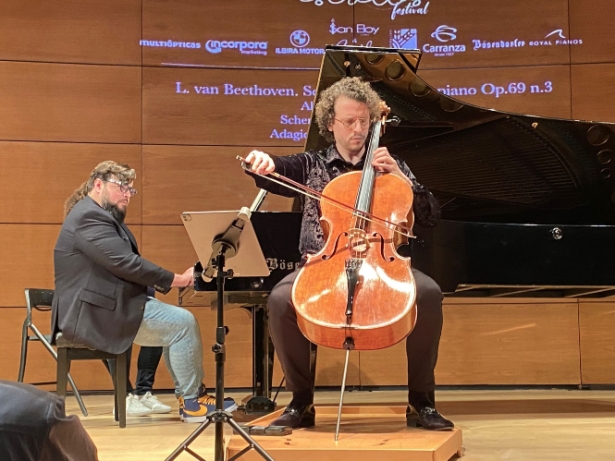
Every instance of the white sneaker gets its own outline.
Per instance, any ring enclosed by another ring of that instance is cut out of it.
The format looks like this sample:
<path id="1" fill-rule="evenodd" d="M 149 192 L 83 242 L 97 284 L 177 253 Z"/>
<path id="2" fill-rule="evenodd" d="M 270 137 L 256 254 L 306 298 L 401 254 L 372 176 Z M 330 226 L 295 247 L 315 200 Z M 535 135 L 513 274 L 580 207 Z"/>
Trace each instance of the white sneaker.
<path id="1" fill-rule="evenodd" d="M 126 416 L 146 416 L 155 412 L 150 408 L 140 401 L 138 396 L 132 394 L 128 394 L 126 401 Z"/>
<path id="2" fill-rule="evenodd" d="M 153 395 L 149 392 L 148 392 L 140 398 L 139 403 L 149 409 L 151 413 L 158 414 L 162 414 L 169 413 L 173 410 L 170 406 L 166 405 L 161 402 Z"/>

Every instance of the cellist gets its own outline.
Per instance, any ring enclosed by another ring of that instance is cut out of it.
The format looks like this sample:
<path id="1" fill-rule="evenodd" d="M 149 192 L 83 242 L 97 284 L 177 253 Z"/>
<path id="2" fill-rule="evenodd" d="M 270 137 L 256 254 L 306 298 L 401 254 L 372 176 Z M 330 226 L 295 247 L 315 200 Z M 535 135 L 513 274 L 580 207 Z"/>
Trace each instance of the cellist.
<path id="1" fill-rule="evenodd" d="M 320 192 L 333 179 L 346 172 L 363 169 L 370 122 L 379 119 L 381 114 L 381 99 L 369 84 L 357 78 L 347 77 L 337 82 L 321 93 L 315 107 L 315 117 L 321 135 L 332 144 L 323 150 L 306 152 L 282 157 L 272 157 L 261 151 L 254 150 L 245 158 L 253 172 L 262 175 L 276 172 Z M 434 397 L 435 379 L 434 375 L 442 326 L 442 292 L 434 280 L 412 267 L 417 293 L 417 323 L 406 340 L 408 375 L 408 389 L 407 426 L 422 427 L 429 430 L 451 430 L 454 424 L 436 411 Z M 313 390 L 310 367 L 310 343 L 300 332 L 294 307 L 291 300 L 291 290 L 298 271 L 288 275 L 274 287 L 268 299 L 270 334 L 286 379 L 286 388 L 292 392 L 292 400 L 281 416 L 270 425 L 296 427 L 310 427 L 315 425 L 315 412 L 313 404 Z M 417 180 L 403 160 L 391 155 L 385 146 L 374 150 L 372 166 L 379 172 L 396 175 L 411 183 L 414 194 L 414 217 L 420 224 L 433 226 L 439 217 L 439 208 L 436 200 Z M 324 245 L 325 237 L 319 221 L 320 215 L 319 201 L 307 196 L 304 200 L 299 249 L 303 255 L 317 253 Z M 293 197 L 299 193 L 253 174 L 257 186 L 277 195 Z"/>

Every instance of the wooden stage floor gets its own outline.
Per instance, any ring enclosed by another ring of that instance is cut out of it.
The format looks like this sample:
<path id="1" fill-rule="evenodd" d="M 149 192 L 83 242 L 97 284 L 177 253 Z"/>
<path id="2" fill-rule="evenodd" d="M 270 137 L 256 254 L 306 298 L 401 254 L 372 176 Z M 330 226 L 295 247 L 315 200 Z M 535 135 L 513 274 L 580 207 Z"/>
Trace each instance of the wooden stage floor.
<path id="1" fill-rule="evenodd" d="M 453 390 L 437 392 L 438 406 L 441 413 L 453 420 L 462 431 L 465 450 L 463 461 L 615 461 L 615 391 L 541 390 L 490 391 L 476 390 Z M 120 430 L 111 417 L 112 395 L 87 395 L 83 398 L 91 416 L 81 420 L 98 448 L 100 461 L 124 461 L 163 460 L 199 425 L 181 423 L 177 415 L 177 403 L 172 394 L 158 394 L 160 399 L 173 407 L 173 414 L 128 419 L 127 427 Z M 402 391 L 351 391 L 345 395 L 345 404 L 376 404 L 397 405 L 404 404 L 406 393 Z M 206 459 L 213 461 L 214 430 L 212 425 L 190 446 Z M 316 392 L 316 404 L 336 404 L 339 398 L 338 392 Z M 75 399 L 69 395 L 67 399 L 67 412 L 81 416 Z M 290 395 L 282 392 L 278 400 L 281 406 L 288 403 Z M 184 461 L 196 459 L 185 453 L 176 459 Z M 231 428 L 225 424 L 225 436 L 228 443 L 231 435 Z M 246 395 L 231 393 L 238 401 Z M 237 414 L 237 421 L 241 423 L 247 421 Z"/>

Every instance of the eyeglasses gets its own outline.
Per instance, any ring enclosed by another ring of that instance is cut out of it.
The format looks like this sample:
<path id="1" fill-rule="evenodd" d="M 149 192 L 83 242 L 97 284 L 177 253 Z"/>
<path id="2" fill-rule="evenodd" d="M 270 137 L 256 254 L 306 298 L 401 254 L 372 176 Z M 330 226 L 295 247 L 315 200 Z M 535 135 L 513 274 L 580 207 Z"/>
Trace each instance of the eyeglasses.
<path id="1" fill-rule="evenodd" d="M 369 119 L 362 118 L 358 118 L 354 119 L 347 119 L 343 120 L 337 119 L 333 119 L 341 123 L 345 128 L 349 129 L 354 128 L 354 127 L 358 121 L 360 126 L 359 127 L 364 128 L 368 127 L 370 121 Z"/>
<path id="2" fill-rule="evenodd" d="M 134 196 L 137 194 L 137 190 L 133 188 L 123 184 L 119 181 L 112 179 L 108 179 L 104 181 L 107 182 L 115 184 L 119 186 L 121 192 L 123 193 L 130 192 L 130 196 Z"/>

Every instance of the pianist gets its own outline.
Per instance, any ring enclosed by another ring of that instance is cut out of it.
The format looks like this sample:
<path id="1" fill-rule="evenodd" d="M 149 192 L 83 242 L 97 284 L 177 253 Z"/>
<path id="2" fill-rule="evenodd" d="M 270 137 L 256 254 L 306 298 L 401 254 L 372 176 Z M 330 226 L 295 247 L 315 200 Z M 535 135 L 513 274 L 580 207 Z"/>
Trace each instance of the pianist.
<path id="1" fill-rule="evenodd" d="M 255 173 L 267 174 L 275 171 L 320 192 L 334 178 L 346 172 L 363 169 L 364 163 L 365 145 L 371 121 L 380 117 L 380 98 L 368 83 L 361 82 L 358 78 L 344 78 L 321 93 L 315 108 L 315 116 L 321 135 L 332 144 L 326 149 L 281 157 L 272 157 L 265 153 L 254 150 L 245 158 Z M 433 430 L 451 430 L 454 424 L 436 411 L 434 397 L 435 379 L 434 375 L 442 326 L 442 293 L 435 281 L 413 268 L 417 292 L 417 323 L 406 341 L 408 376 L 408 394 L 407 425 Z M 271 336 L 286 379 L 287 389 L 292 392 L 292 400 L 282 415 L 270 424 L 294 427 L 309 427 L 314 425 L 315 416 L 309 354 L 310 346 L 308 341 L 300 332 L 291 298 L 291 289 L 298 272 L 287 276 L 274 287 L 268 299 Z M 398 175 L 411 183 L 415 194 L 414 212 L 417 221 L 424 225 L 434 225 L 439 215 L 439 209 L 434 197 L 419 184 L 407 165 L 400 159 L 391 155 L 385 146 L 375 150 L 372 164 L 379 172 Z M 318 201 L 305 197 L 300 239 L 300 253 L 316 253 L 324 246 L 323 231 L 319 222 L 320 210 Z M 254 176 L 257 186 L 275 194 L 291 197 L 297 196 L 295 192 L 261 177 Z"/>
<path id="2" fill-rule="evenodd" d="M 131 199 L 137 192 L 133 187 L 136 172 L 127 166 L 107 160 L 96 166 L 87 181 L 81 185 L 67 201 L 65 218 L 54 250 L 55 292 L 52 308 L 52 330 L 55 335 L 60 330 L 68 340 L 74 340 L 96 349 L 113 353 L 123 353 L 134 343 L 144 346 L 162 346 L 167 367 L 174 381 L 179 400 L 181 420 L 185 422 L 202 422 L 215 407 L 215 398 L 207 395 L 203 384 L 202 349 L 199 326 L 193 315 L 187 310 L 163 303 L 148 295 L 149 286 L 165 294 L 173 287 L 184 287 L 193 284 L 193 267 L 180 274 L 175 274 L 156 265 L 140 256 L 135 238 L 124 222 L 127 209 Z M 225 399 L 224 408 L 231 412 L 237 405 L 230 399 Z"/>

